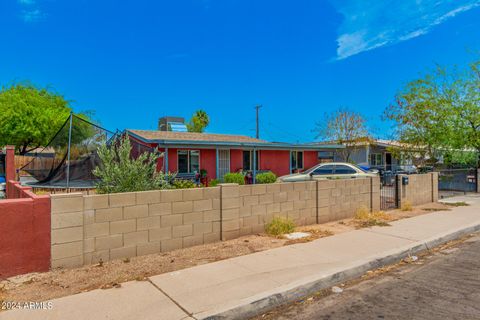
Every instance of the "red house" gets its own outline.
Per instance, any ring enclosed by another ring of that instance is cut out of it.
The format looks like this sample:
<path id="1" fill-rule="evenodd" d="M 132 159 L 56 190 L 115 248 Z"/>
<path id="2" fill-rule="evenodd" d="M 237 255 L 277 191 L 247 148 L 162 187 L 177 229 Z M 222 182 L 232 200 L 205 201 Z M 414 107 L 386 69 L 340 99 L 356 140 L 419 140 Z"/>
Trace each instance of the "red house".
<path id="1" fill-rule="evenodd" d="M 127 132 L 132 142 L 134 155 L 157 147 L 165 155 L 159 159 L 158 168 L 165 172 L 176 172 L 180 175 L 194 174 L 202 169 L 206 170 L 210 179 L 221 179 L 224 174 L 241 170 L 245 170 L 254 172 L 268 170 L 272 171 L 278 176 L 286 175 L 298 170 L 302 171 L 318 164 L 321 160 L 320 156 L 333 151 L 344 146 L 334 145 L 292 144 L 286 143 L 270 142 L 245 136 L 235 135 L 164 131 L 129 130 Z"/>

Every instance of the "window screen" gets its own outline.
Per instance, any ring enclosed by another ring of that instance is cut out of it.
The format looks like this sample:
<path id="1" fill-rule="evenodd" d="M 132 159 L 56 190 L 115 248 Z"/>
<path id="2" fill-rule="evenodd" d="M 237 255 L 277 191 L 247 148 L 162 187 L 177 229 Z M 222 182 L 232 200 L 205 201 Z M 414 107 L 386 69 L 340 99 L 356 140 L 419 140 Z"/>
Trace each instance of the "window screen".
<path id="1" fill-rule="evenodd" d="M 189 169 L 188 162 L 188 151 L 185 151 L 181 150 L 183 151 L 178 151 L 178 172 L 181 173 L 188 173 Z"/>

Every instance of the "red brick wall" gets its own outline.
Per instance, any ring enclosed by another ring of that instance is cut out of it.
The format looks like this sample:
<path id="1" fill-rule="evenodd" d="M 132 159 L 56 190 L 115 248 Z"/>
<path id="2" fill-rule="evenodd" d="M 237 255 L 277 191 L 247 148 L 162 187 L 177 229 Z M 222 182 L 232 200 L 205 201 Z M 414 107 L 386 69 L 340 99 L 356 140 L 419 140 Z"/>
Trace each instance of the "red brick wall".
<path id="1" fill-rule="evenodd" d="M 0 202 L 0 279 L 6 278 L 12 276 L 32 272 L 37 272 L 48 271 L 50 267 L 50 254 L 51 236 L 50 219 L 51 205 L 49 196 L 37 196 L 30 191 L 30 188 L 19 186 L 17 182 L 9 181 L 10 195 L 16 197 L 1 201 Z"/>

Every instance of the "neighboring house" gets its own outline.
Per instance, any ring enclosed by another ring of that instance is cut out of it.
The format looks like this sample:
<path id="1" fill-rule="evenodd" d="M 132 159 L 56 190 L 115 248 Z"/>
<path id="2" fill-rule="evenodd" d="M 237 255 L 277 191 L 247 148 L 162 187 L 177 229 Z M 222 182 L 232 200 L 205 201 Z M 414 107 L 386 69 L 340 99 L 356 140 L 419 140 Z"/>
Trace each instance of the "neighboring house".
<path id="1" fill-rule="evenodd" d="M 392 140 L 372 139 L 369 140 L 365 139 L 366 141 L 360 143 L 354 147 L 349 147 L 351 152 L 349 158 L 349 162 L 356 164 L 362 167 L 366 167 L 376 169 L 391 170 L 395 171 L 399 169 L 407 170 L 407 167 L 412 165 L 412 161 L 405 159 L 398 159 L 389 151 L 393 148 L 402 148 L 401 143 Z M 345 161 L 344 156 L 344 152 L 326 152 L 321 155 L 320 162 L 336 161 L 340 162 Z M 324 142 L 320 142 L 319 145 L 323 145 Z"/>
<path id="2" fill-rule="evenodd" d="M 206 170 L 210 179 L 220 179 L 227 173 L 242 170 L 255 172 L 269 170 L 280 176 L 307 169 L 319 163 L 319 155 L 323 152 L 333 151 L 344 146 L 335 145 L 297 144 L 270 142 L 245 136 L 235 135 L 166 131 L 126 130 L 132 142 L 132 151 L 135 156 L 154 147 L 165 154 L 159 160 L 158 169 L 167 172 L 176 172 L 180 175 L 194 174 L 202 169 Z"/>

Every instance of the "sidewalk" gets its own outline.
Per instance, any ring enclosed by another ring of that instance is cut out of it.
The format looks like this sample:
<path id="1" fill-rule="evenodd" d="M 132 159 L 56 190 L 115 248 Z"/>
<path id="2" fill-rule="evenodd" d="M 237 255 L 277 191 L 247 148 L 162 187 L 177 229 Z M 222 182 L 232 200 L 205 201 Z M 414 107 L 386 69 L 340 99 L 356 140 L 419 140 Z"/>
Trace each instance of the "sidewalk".
<path id="1" fill-rule="evenodd" d="M 345 280 L 359 276 L 368 270 L 397 261 L 406 256 L 480 229 L 480 196 L 467 196 L 456 199 L 450 197 L 449 202 L 464 201 L 471 205 L 464 207 L 455 207 L 450 211 L 437 212 L 393 222 L 390 227 L 376 227 L 354 231 L 320 239 L 312 242 L 288 246 L 151 277 L 149 281 L 124 283 L 119 289 L 98 290 L 53 300 L 53 310 L 17 310 L 0 313 L 0 319 L 187 319 L 201 319 L 216 316 L 223 316 L 227 318 L 248 318 L 260 310 L 266 310 L 280 303 L 292 300 Z"/>

